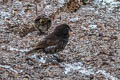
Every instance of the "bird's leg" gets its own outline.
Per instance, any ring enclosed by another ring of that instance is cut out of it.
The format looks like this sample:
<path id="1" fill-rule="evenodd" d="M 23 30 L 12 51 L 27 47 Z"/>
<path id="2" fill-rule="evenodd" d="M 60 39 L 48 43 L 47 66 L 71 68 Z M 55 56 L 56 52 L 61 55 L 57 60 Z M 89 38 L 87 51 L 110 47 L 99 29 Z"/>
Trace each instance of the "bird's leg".
<path id="1" fill-rule="evenodd" d="M 70 63 L 70 60 L 69 59 L 65 59 L 65 55 L 63 54 L 60 55 L 60 60 L 62 60 L 68 64 Z"/>
<path id="2" fill-rule="evenodd" d="M 58 62 L 63 62 L 64 60 L 63 59 L 65 58 L 61 58 L 61 55 L 53 55 L 53 57 L 55 57 Z"/>
<path id="3" fill-rule="evenodd" d="M 46 63 L 50 66 L 51 65 L 56 66 L 62 68 L 62 66 L 58 63 L 61 62 L 58 55 L 52 54 L 54 55 L 48 54 L 46 61 Z"/>

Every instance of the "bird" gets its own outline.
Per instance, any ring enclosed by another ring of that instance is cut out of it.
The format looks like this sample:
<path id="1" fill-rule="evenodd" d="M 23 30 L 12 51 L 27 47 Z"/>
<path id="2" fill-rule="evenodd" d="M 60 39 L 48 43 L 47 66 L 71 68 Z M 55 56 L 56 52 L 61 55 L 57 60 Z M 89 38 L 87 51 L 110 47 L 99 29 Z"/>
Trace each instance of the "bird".
<path id="1" fill-rule="evenodd" d="M 36 52 L 40 50 L 41 52 L 41 50 L 46 54 L 54 54 L 59 52 L 63 50 L 64 50 L 64 49 L 66 46 L 68 42 L 70 35 L 74 33 L 73 32 L 68 24 L 64 23 L 62 24 L 61 24 L 57 26 L 56 27 L 53 32 L 46 36 L 42 41 L 38 42 L 38 44 L 31 50 L 26 53 L 26 55 L 28 55 L 32 53 Z"/>
<path id="2" fill-rule="evenodd" d="M 52 20 L 49 18 L 45 16 L 47 15 L 42 14 L 38 16 L 37 16 L 35 20 L 34 21 L 35 27 L 39 32 L 40 35 L 43 34 L 47 33 L 48 29 L 50 28 L 52 24 Z"/>

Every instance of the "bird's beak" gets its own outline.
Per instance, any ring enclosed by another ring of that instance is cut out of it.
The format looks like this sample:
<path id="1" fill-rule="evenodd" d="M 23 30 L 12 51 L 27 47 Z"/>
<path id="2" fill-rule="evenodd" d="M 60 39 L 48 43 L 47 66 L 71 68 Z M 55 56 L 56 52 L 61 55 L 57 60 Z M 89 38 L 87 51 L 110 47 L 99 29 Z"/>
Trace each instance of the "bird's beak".
<path id="1" fill-rule="evenodd" d="M 69 32 L 69 35 L 73 35 L 73 32 Z"/>
<path id="2" fill-rule="evenodd" d="M 73 31 L 71 29 L 69 32 L 69 35 L 73 35 Z"/>

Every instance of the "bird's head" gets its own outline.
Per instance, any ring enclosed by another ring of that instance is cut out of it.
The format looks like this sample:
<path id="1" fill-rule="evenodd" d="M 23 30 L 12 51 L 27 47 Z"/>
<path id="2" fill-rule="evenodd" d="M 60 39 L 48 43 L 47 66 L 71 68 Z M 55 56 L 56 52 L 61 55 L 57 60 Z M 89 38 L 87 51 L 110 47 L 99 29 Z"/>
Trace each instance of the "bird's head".
<path id="1" fill-rule="evenodd" d="M 69 35 L 73 34 L 73 33 L 70 27 L 68 26 L 70 25 L 64 24 L 60 24 L 62 25 L 59 25 L 55 28 L 54 33 L 58 36 L 68 37 L 67 36 L 69 37 Z"/>

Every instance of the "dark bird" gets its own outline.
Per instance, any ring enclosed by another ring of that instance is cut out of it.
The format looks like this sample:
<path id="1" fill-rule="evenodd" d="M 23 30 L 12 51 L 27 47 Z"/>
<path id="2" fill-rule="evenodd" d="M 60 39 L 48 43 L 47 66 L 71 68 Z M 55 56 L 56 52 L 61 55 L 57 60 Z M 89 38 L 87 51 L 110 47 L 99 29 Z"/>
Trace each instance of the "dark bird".
<path id="1" fill-rule="evenodd" d="M 26 55 L 30 54 L 34 52 L 38 52 L 36 51 L 41 50 L 45 53 L 48 54 L 53 54 L 63 50 L 68 42 L 68 41 L 70 34 L 72 34 L 73 33 L 70 27 L 66 24 L 60 24 L 62 25 L 58 25 L 52 33 L 47 36 L 46 37 L 43 41 L 39 42 L 35 47 L 36 48 L 34 48 L 27 53 L 26 54 Z"/>
<path id="2" fill-rule="evenodd" d="M 45 16 L 47 15 L 43 15 L 43 14 L 39 16 L 34 20 L 35 27 L 40 33 L 41 34 L 47 33 L 48 29 L 51 27 L 52 23 L 51 19 L 47 17 Z"/>

